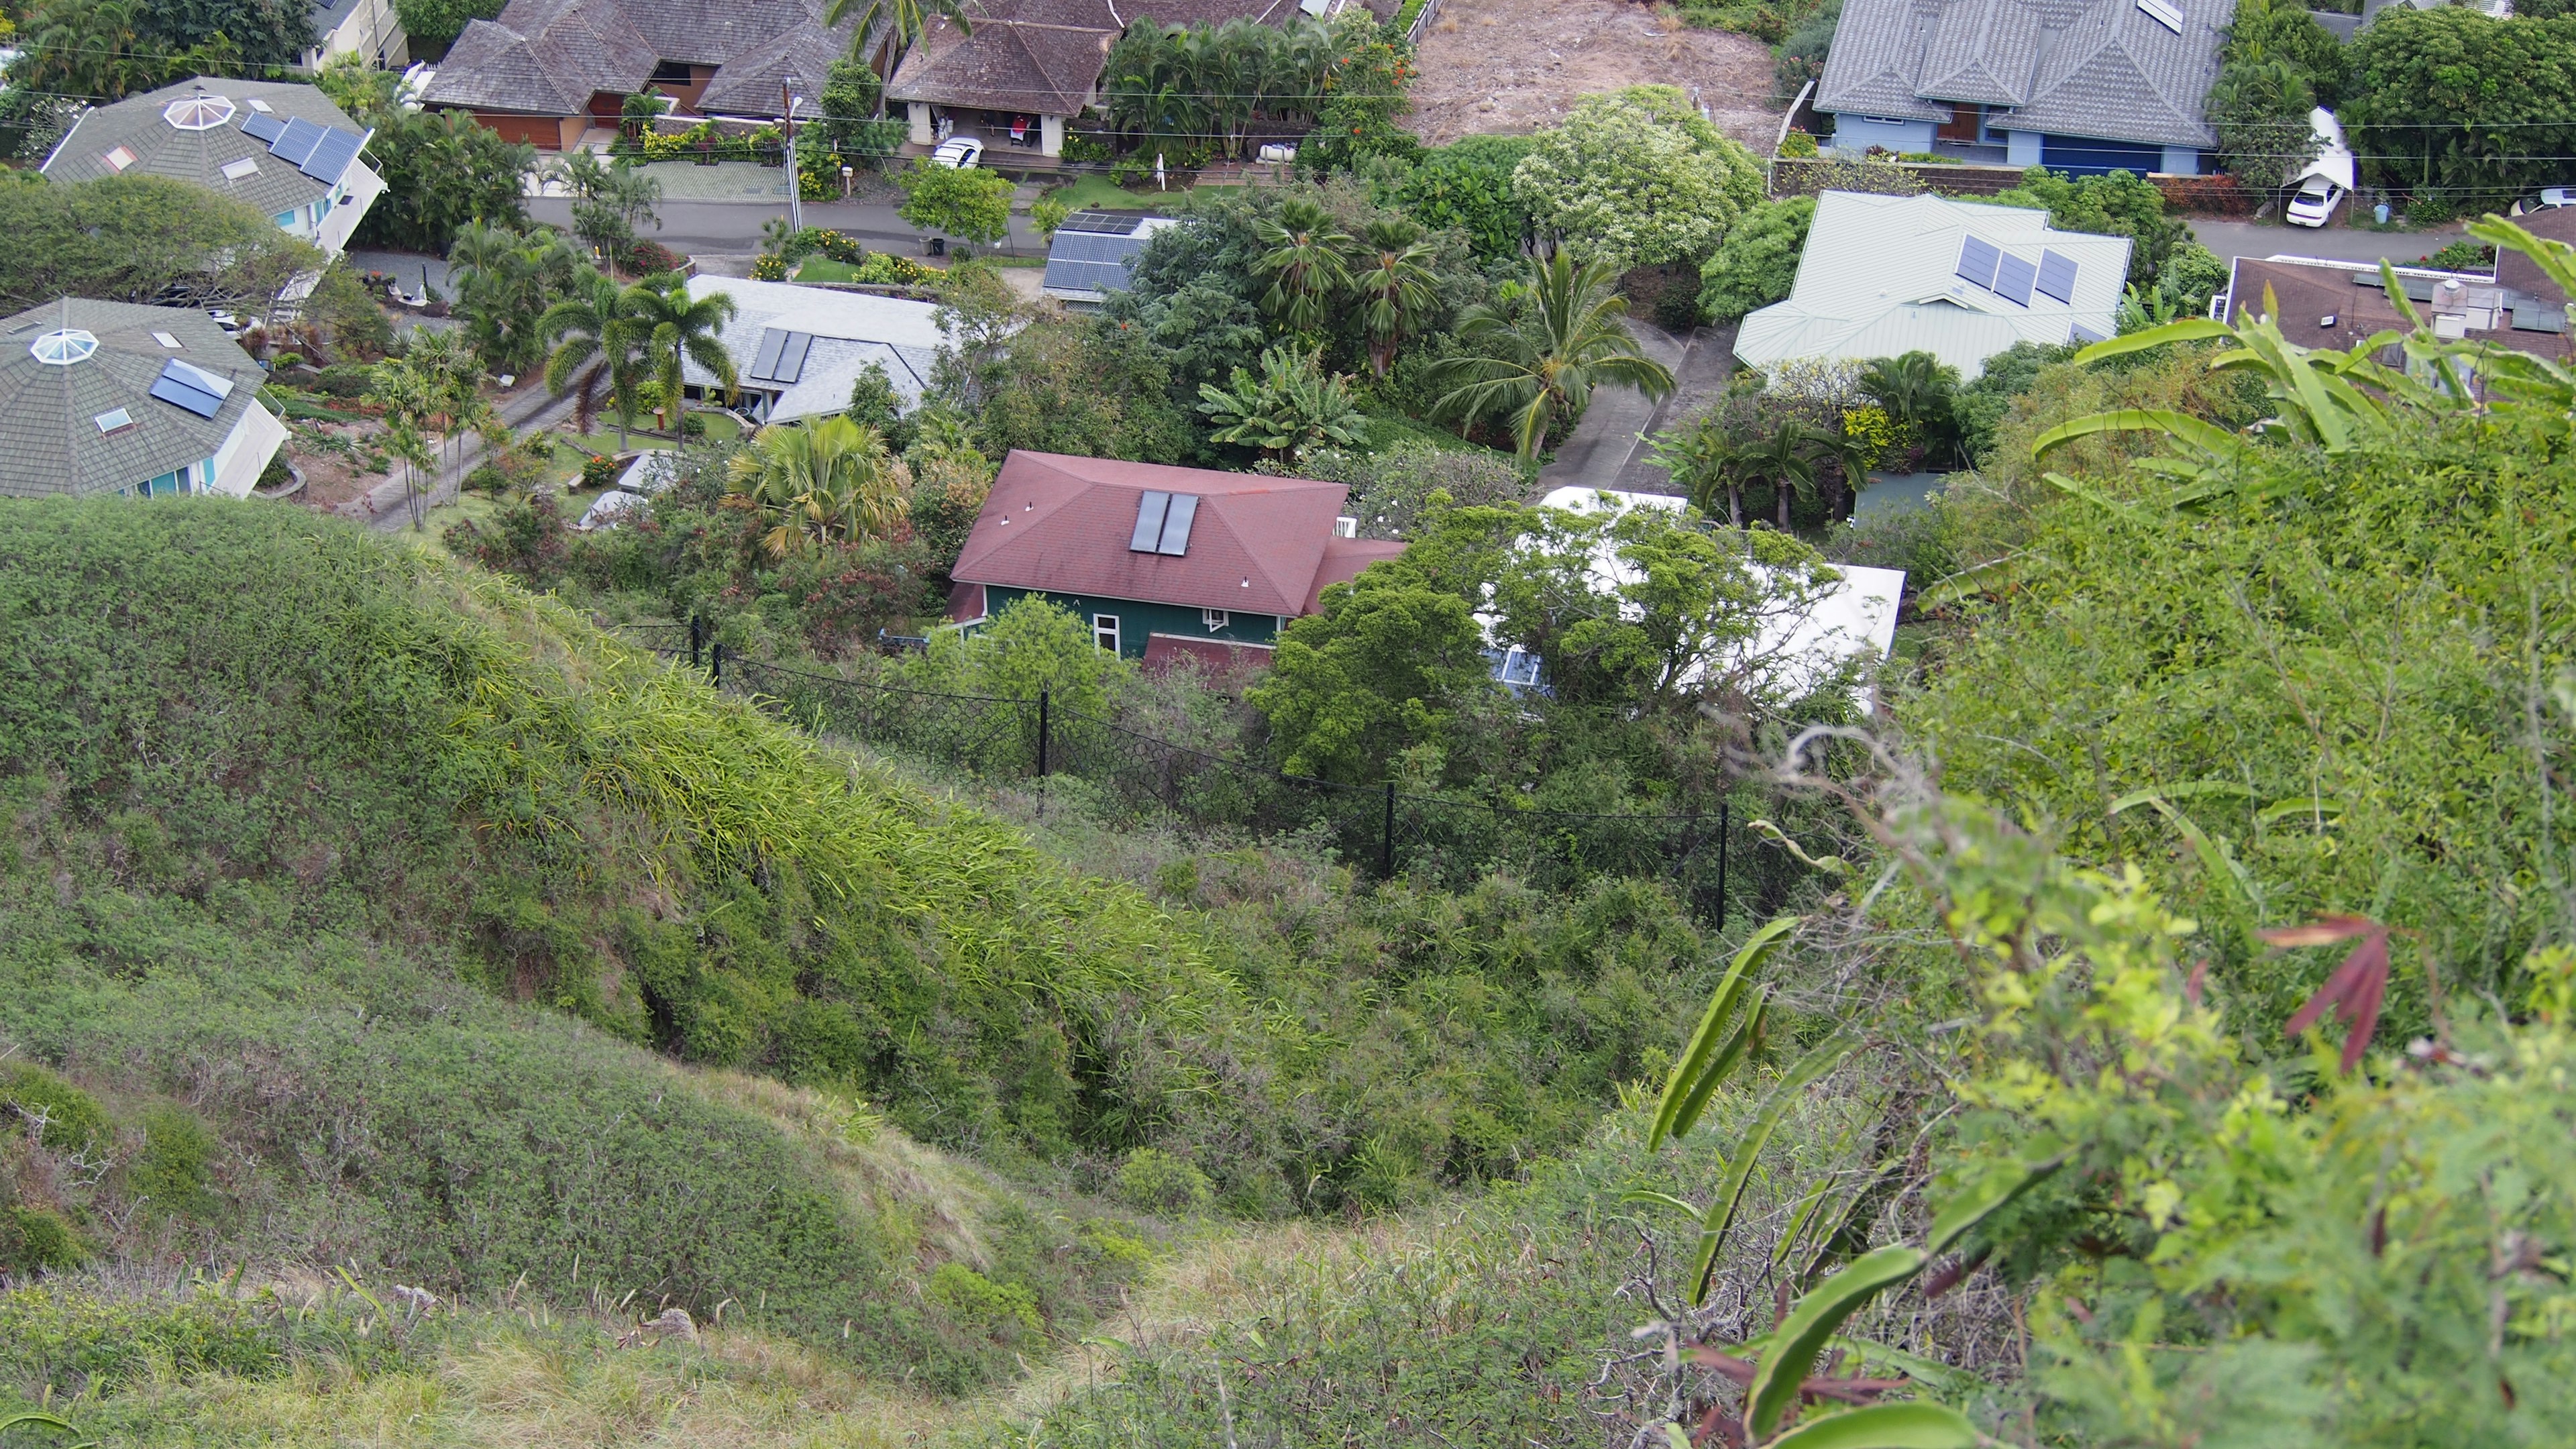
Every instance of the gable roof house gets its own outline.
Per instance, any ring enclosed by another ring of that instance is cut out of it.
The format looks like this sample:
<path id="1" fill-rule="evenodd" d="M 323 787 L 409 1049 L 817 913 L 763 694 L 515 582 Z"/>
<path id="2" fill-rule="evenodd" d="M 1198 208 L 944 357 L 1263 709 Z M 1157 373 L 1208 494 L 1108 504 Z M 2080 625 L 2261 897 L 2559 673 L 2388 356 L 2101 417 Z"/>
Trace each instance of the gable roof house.
<path id="1" fill-rule="evenodd" d="M 1263 666 L 1289 620 L 1317 611 L 1324 587 L 1353 578 L 1369 563 L 1401 553 L 1405 544 L 1345 537 L 1340 515 L 1347 494 L 1342 484 L 1014 450 L 1006 459 L 953 570 L 952 619 L 971 628 L 1020 597 L 1039 596 L 1084 618 L 1101 647 L 1155 667 L 1191 657 L 1227 670 Z"/>
<path id="2" fill-rule="evenodd" d="M 2218 144 L 2203 105 L 2218 72 L 2221 32 L 2232 19 L 2235 0 L 1848 0 L 1814 98 L 1815 110 L 1834 116 L 1833 150 L 1932 153 L 2019 167 L 2042 165 L 2066 173 L 2200 174 L 2202 153 Z"/>
<path id="3" fill-rule="evenodd" d="M 2114 335 L 2132 244 L 2128 238 L 2059 231 L 2040 210 L 1969 203 L 1929 194 L 1904 197 L 1827 191 L 1821 194 L 1789 298 L 1749 314 L 1738 328 L 1735 352 L 1746 365 L 1763 370 L 1790 360 L 1866 360 L 1925 350 L 1972 380 L 1987 359 L 2024 340 L 2052 345 L 2099 340 Z"/>
<path id="4" fill-rule="evenodd" d="M 1099 82 L 1111 45 L 1132 22 L 1210 26 L 1242 17 L 1273 25 L 1338 8 L 1341 0 L 1272 0 L 1024 0 L 988 0 L 971 16 L 971 35 L 944 16 L 933 18 L 891 76 L 884 91 L 890 106 L 904 107 L 912 145 L 926 148 L 953 135 L 980 136 L 994 152 L 1022 151 L 1049 158 L 1061 156 L 1065 121 L 1099 101 Z"/>
<path id="5" fill-rule="evenodd" d="M 576 150 L 586 130 L 619 126 L 624 98 L 652 87 L 675 99 L 681 111 L 711 116 L 778 117 L 786 76 L 795 75 L 805 98 L 798 115 L 820 115 L 816 97 L 831 64 L 848 53 L 856 19 L 826 29 L 821 0 L 512 0 L 497 19 L 469 21 L 421 97 L 424 107 L 470 110 L 477 121 L 507 138 L 550 150 Z"/>
<path id="6" fill-rule="evenodd" d="M 870 363 L 882 366 L 905 410 L 918 403 L 945 338 L 936 320 L 936 304 L 862 293 L 700 274 L 688 280 L 692 300 L 722 293 L 733 298 L 737 309 L 719 337 L 737 373 L 735 406 L 761 422 L 784 422 L 847 410 L 854 382 Z M 690 358 L 683 368 L 683 393 L 694 398 L 723 393 L 719 380 Z"/>
<path id="7" fill-rule="evenodd" d="M 287 436 L 285 426 L 256 399 L 264 371 L 202 311 L 72 298 L 39 306 L 0 321 L 0 497 L 216 494 L 247 497 Z"/>
<path id="8" fill-rule="evenodd" d="M 200 77 L 85 111 L 43 164 L 42 174 L 51 181 L 76 182 L 123 174 L 151 174 L 184 181 L 244 202 L 270 215 L 280 228 L 337 256 L 386 183 L 360 158 L 374 133 L 360 127 L 312 85 Z"/>

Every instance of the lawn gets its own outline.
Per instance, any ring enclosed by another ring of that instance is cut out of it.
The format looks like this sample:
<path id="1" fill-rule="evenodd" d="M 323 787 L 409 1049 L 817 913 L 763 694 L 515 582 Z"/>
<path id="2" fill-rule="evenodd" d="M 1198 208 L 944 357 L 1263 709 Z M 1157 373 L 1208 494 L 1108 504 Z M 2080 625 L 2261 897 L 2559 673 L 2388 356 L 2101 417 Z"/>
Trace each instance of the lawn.
<path id="1" fill-rule="evenodd" d="M 1105 175 L 1087 174 L 1049 193 L 1072 209 L 1137 210 L 1150 208 L 1155 203 L 1152 198 L 1131 193 L 1111 183 Z"/>

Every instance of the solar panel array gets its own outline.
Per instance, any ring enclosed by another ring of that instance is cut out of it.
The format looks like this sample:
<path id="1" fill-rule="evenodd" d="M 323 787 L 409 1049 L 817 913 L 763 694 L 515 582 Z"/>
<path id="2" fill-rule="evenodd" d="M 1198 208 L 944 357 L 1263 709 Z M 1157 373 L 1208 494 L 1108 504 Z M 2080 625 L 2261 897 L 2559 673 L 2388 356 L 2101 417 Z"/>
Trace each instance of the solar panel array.
<path id="1" fill-rule="evenodd" d="M 753 380 L 792 385 L 799 380 L 814 339 L 812 335 L 776 328 L 765 328 L 749 376 Z"/>
<path id="2" fill-rule="evenodd" d="M 1070 233 L 1059 229 L 1051 250 L 1043 285 L 1055 289 L 1107 292 L 1127 290 L 1131 280 L 1129 261 L 1143 249 L 1147 239 L 1131 235 L 1095 233 Z"/>
<path id="3" fill-rule="evenodd" d="M 1140 213 L 1091 211 L 1078 211 L 1068 215 L 1056 230 L 1058 235 L 1068 232 L 1114 235 L 1132 235 L 1147 217 Z"/>
<path id="4" fill-rule="evenodd" d="M 1199 497 L 1195 495 L 1146 490 L 1140 497 L 1138 517 L 1131 535 L 1130 551 L 1179 557 L 1185 555 Z"/>
<path id="5" fill-rule="evenodd" d="M 2062 303 L 2072 304 L 2078 272 L 2075 261 L 2054 251 L 2045 251 L 2036 265 L 1972 235 L 1963 239 L 1956 275 L 1999 297 L 2025 307 L 2030 306 L 2033 291 Z"/>
<path id="6" fill-rule="evenodd" d="M 150 396 L 181 408 L 203 418 L 211 419 L 217 415 L 234 385 L 229 379 L 219 377 L 175 358 L 166 361 L 162 372 L 149 389 Z"/>
<path id="7" fill-rule="evenodd" d="M 244 117 L 240 127 L 245 134 L 268 145 L 271 153 L 324 185 L 336 184 L 362 149 L 365 138 L 359 134 L 301 119 L 281 119 L 273 114 L 254 114 Z"/>

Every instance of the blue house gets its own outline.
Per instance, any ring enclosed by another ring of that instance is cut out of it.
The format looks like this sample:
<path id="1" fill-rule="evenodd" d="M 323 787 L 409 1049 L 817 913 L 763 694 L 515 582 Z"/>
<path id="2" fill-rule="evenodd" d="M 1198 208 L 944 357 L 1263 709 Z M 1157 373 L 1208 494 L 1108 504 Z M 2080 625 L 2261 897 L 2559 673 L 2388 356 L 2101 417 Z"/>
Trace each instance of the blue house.
<path id="1" fill-rule="evenodd" d="M 1986 164 L 2045 167 L 2068 174 L 2199 174 L 2218 138 L 2204 115 L 2205 98 L 2219 70 L 2220 34 L 2234 16 L 2235 0 L 1847 0 L 1814 101 L 1815 110 L 1835 119 L 1829 147 L 1838 152 L 1933 153 Z"/>

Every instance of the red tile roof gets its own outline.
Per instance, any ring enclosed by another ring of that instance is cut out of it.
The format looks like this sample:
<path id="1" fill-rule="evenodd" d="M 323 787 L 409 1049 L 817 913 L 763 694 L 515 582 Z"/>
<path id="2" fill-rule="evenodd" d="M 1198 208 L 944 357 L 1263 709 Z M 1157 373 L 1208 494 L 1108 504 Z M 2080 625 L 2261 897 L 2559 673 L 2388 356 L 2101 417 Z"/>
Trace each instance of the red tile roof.
<path id="1" fill-rule="evenodd" d="M 1373 559 L 1401 551 L 1402 546 L 1334 539 L 1334 523 L 1347 495 L 1342 484 L 1014 450 L 1008 457 L 951 574 L 960 585 L 999 585 L 1072 595 L 1286 616 L 1308 613 L 1322 584 L 1348 578 Z M 1142 495 L 1151 490 L 1199 497 L 1185 555 L 1171 556 L 1129 550 Z"/>

